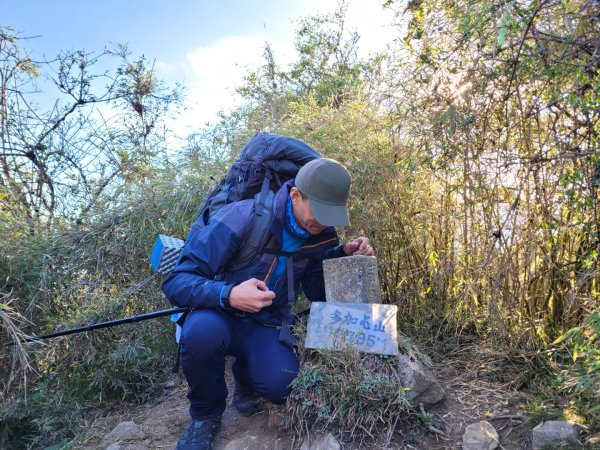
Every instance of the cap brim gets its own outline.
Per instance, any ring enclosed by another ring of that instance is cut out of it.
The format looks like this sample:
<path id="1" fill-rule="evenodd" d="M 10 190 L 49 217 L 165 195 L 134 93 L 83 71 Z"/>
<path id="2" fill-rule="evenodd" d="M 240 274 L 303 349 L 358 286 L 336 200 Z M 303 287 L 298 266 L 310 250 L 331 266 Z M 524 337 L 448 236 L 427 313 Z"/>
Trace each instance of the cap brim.
<path id="1" fill-rule="evenodd" d="M 348 211 L 345 205 L 340 206 L 325 204 L 312 199 L 309 199 L 312 211 L 316 219 L 321 225 L 328 226 L 350 226 Z"/>

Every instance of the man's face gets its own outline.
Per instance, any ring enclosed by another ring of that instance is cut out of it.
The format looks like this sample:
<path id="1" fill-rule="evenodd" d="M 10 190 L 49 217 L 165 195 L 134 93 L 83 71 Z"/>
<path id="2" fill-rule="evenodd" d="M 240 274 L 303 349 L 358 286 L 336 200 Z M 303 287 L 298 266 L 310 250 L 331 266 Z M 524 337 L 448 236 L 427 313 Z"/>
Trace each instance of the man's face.
<path id="1" fill-rule="evenodd" d="M 299 190 L 295 187 L 292 187 L 290 194 L 293 205 L 293 211 L 294 217 L 299 226 L 311 234 L 316 235 L 325 230 L 328 226 L 321 225 L 315 218 L 310 205 L 310 201 L 307 199 L 303 199 Z"/>

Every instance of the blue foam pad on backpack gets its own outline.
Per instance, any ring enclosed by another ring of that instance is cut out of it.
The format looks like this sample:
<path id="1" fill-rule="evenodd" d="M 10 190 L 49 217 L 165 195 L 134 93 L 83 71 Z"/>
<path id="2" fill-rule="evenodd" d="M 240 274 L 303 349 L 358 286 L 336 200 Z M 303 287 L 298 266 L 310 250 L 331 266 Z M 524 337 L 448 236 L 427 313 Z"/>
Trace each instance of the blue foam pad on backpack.
<path id="1" fill-rule="evenodd" d="M 150 260 L 153 270 L 158 273 L 167 274 L 171 272 L 176 266 L 185 242 L 181 239 L 159 234 L 153 248 Z"/>

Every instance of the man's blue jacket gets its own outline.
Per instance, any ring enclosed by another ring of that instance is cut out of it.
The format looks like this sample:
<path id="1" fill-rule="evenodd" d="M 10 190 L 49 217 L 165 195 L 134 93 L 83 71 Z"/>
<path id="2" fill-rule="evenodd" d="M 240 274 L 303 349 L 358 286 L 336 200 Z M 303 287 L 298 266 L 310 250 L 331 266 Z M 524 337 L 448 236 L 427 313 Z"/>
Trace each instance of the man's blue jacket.
<path id="1" fill-rule="evenodd" d="M 269 278 L 274 274 L 278 260 L 278 256 L 266 253 L 258 255 L 245 267 L 232 273 L 226 269 L 228 263 L 235 255 L 252 227 L 254 212 L 254 199 L 235 202 L 224 206 L 211 219 L 208 225 L 201 227 L 193 225 L 177 266 L 165 280 L 162 286 L 163 292 L 172 304 L 179 307 L 204 308 L 221 308 L 220 298 L 225 288 L 252 278 L 262 280 L 271 286 L 274 282 Z M 322 233 L 310 237 L 297 251 L 293 260 L 294 295 L 298 296 L 301 287 L 310 301 L 325 301 L 322 261 L 326 259 L 345 256 L 334 227 L 328 227 Z M 275 326 L 281 325 L 283 317 L 289 320 L 290 310 L 288 295 L 288 278 L 284 272 L 272 287 L 277 296 L 272 305 L 256 313 L 244 313 L 235 309 L 229 312 L 249 317 L 266 325 Z M 275 248 L 281 250 L 282 244 L 283 228 L 285 224 L 286 204 L 290 190 L 294 185 L 292 180 L 284 184 L 275 195 L 273 206 L 273 218 L 269 228 L 276 242 Z"/>

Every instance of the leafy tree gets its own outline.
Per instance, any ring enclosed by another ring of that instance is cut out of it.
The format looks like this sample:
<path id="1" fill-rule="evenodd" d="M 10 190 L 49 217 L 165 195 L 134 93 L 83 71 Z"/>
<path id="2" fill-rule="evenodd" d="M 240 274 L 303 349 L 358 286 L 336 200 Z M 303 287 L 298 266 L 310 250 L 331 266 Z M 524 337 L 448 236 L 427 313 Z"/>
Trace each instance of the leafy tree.
<path id="1" fill-rule="evenodd" d="M 165 88 L 143 57 L 131 62 L 125 48 L 94 54 L 81 51 L 62 52 L 54 61 L 34 62 L 20 47 L 21 38 L 6 26 L 0 30 L 0 162 L 2 169 L 0 180 L 6 210 L 23 215 L 32 231 L 40 225 L 49 226 L 57 219 L 80 219 L 96 204 L 104 199 L 118 200 L 121 185 L 127 180 L 148 178 L 151 165 L 159 164 L 165 156 L 165 130 L 162 122 L 167 112 L 178 105 L 181 98 L 181 88 Z M 38 104 L 40 82 L 55 89 L 57 100 L 51 109 L 44 109 Z M 114 74 L 97 68 L 109 58 L 116 59 L 119 65 Z"/>
<path id="2" fill-rule="evenodd" d="M 367 61 L 360 59 L 357 52 L 360 37 L 357 32 L 348 30 L 345 21 L 346 5 L 342 3 L 333 13 L 308 17 L 299 20 L 296 34 L 295 45 L 298 55 L 298 59 L 287 68 L 279 67 L 273 48 L 267 43 L 264 49 L 264 64 L 246 77 L 243 85 L 238 88 L 238 92 L 249 101 L 253 108 L 246 111 L 245 115 L 250 129 L 257 130 L 280 125 L 290 113 L 290 105 L 296 102 L 303 102 L 310 98 L 314 99 L 318 107 L 327 107 L 340 108 L 345 101 L 351 101 L 354 95 L 361 91 L 361 86 L 371 80 L 374 74 L 378 72 L 383 56 L 379 55 Z"/>

